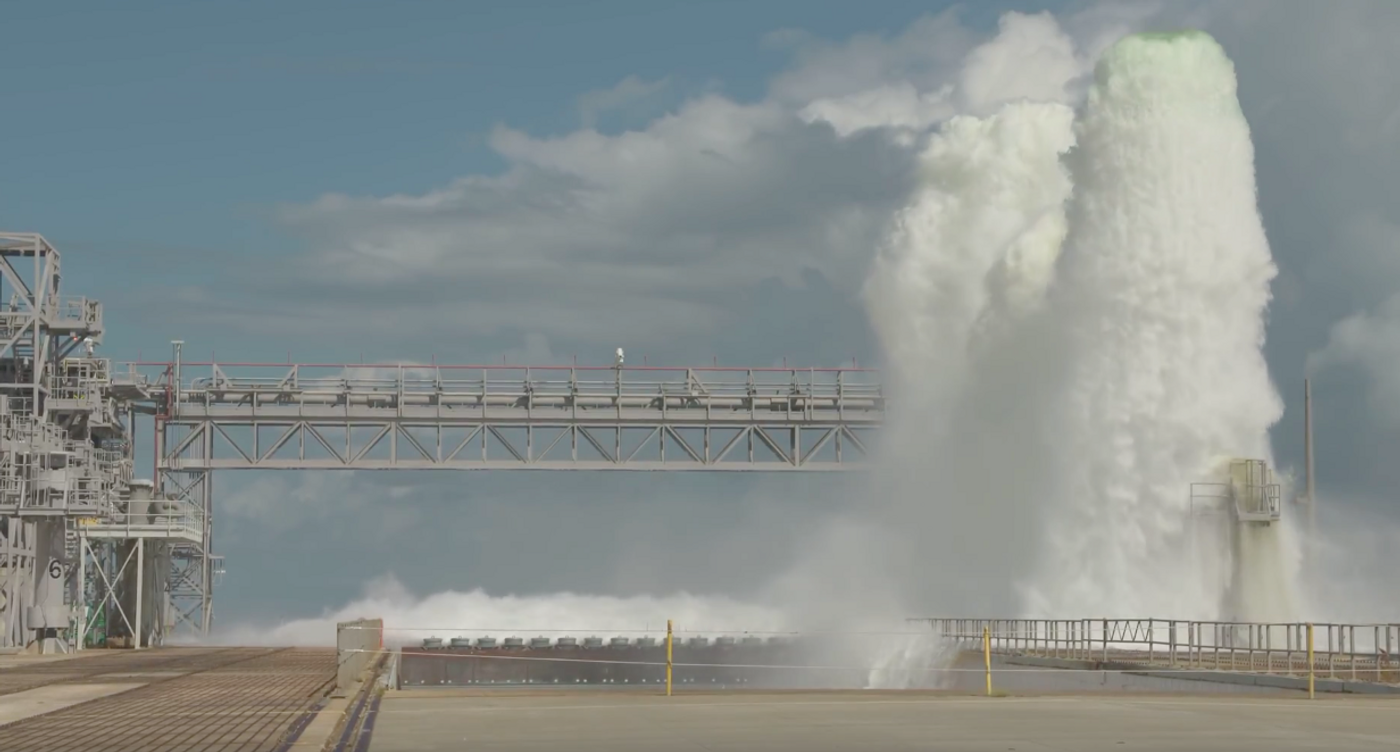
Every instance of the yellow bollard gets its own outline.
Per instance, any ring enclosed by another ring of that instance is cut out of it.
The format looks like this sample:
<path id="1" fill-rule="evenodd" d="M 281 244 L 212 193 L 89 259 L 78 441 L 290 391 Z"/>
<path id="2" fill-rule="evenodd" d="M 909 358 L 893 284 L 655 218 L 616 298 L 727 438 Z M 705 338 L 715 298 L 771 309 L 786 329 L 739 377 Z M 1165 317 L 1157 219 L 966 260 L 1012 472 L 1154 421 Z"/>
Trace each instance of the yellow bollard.
<path id="1" fill-rule="evenodd" d="M 988 697 L 992 696 L 991 652 L 990 631 L 989 627 L 984 625 L 983 641 L 984 663 L 986 687 L 986 693 Z"/>
<path id="2" fill-rule="evenodd" d="M 673 646 L 673 624 L 672 620 L 668 620 L 667 624 L 666 645 L 666 696 L 672 696 Z"/>
<path id="3" fill-rule="evenodd" d="M 1310 699 L 1315 699 L 1315 669 L 1314 646 L 1314 625 L 1311 623 L 1307 623 L 1307 651 L 1308 673 L 1308 693 Z"/>

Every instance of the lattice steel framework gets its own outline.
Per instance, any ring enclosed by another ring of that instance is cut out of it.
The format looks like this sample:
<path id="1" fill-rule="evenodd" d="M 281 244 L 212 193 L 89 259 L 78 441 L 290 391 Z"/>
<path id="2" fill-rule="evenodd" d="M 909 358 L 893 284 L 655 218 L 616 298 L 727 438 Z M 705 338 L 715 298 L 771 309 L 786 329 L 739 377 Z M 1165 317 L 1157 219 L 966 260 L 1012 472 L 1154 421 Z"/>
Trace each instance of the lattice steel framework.
<path id="1" fill-rule="evenodd" d="M 0 408 L 0 648 L 44 639 L 63 648 L 91 641 L 157 644 L 178 628 L 207 633 L 212 623 L 214 586 L 222 561 L 213 552 L 213 471 L 233 469 L 489 469 L 801 472 L 844 470 L 864 465 L 871 434 L 883 420 L 884 396 L 875 372 L 859 369 L 668 368 L 562 367 L 186 363 L 176 341 L 170 362 L 113 365 L 92 352 L 102 339 L 102 306 L 95 300 L 59 296 L 59 253 L 39 234 L 0 234 L 0 306 Z M 137 415 L 153 418 L 154 481 L 133 478 Z"/>
<path id="2" fill-rule="evenodd" d="M 121 556 L 132 561 L 131 540 L 148 537 L 150 545 L 139 545 L 138 571 L 149 557 L 160 557 L 170 537 L 189 534 L 184 510 L 131 499 L 133 460 L 128 406 L 111 390 L 110 361 L 93 354 L 104 333 L 102 306 L 98 301 L 61 294 L 61 256 L 43 236 L 25 233 L 0 233 L 0 644 L 0 648 L 38 644 L 45 649 L 66 650 L 81 642 L 88 622 L 106 624 L 105 612 L 133 605 L 155 591 L 141 578 L 103 568 Z M 141 640 L 139 623 L 114 626 L 113 637 Z"/>
<path id="3" fill-rule="evenodd" d="M 160 461 L 166 470 L 194 473 L 219 469 L 471 469 L 812 471 L 848 469 L 866 459 L 868 435 L 882 420 L 884 398 L 872 372 L 858 369 L 769 369 L 447 366 L 282 365 L 188 363 L 156 366 L 164 373 L 182 373 L 181 388 L 157 387 L 161 379 L 130 379 L 171 394 L 162 423 L 165 439 Z"/>
<path id="4" fill-rule="evenodd" d="M 883 421 L 885 400 L 876 372 L 864 369 L 802 369 L 314 364 L 229 364 L 182 361 L 178 342 L 170 362 L 128 364 L 113 382 L 126 398 L 150 406 L 158 427 L 157 474 L 167 496 L 205 512 L 200 544 L 176 544 L 172 550 L 171 609 L 178 624 L 210 629 L 213 579 L 220 567 L 209 553 L 213 536 L 212 471 L 236 469 L 451 469 L 801 472 L 850 470 L 865 465 L 872 433 Z"/>

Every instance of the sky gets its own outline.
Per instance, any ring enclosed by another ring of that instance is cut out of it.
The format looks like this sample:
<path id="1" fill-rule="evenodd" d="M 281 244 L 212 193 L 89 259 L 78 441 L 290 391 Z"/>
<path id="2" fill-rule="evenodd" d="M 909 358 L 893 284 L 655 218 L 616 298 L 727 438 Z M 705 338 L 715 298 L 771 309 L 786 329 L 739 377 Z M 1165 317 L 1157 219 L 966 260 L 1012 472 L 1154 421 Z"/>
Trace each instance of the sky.
<path id="1" fill-rule="evenodd" d="M 812 116 L 844 107 L 848 124 L 938 126 L 916 103 L 951 80 L 969 50 L 995 34 L 1003 11 L 1050 12 L 1085 50 L 1132 30 L 1204 26 L 1233 57 L 1256 148 L 1260 207 L 1278 267 L 1265 354 L 1288 408 L 1273 437 L 1281 466 L 1300 463 L 1302 376 L 1314 376 L 1319 492 L 1330 509 L 1399 523 L 1400 441 L 1400 155 L 1400 4 L 1388 2 L 976 2 L 959 9 L 942 2 L 514 2 L 82 3 L 6 3 L 7 56 L 0 66 L 0 228 L 43 233 L 63 252 L 66 290 L 104 300 L 109 332 L 101 352 L 117 361 L 168 356 L 170 339 L 185 340 L 187 357 L 258 360 L 608 363 L 616 346 L 652 364 L 832 365 L 880 361 L 859 294 L 882 234 L 917 180 L 910 144 L 885 127 L 841 129 Z M 748 593 L 826 517 L 860 504 L 859 494 L 819 493 L 829 478 L 645 474 L 423 473 L 219 474 L 217 550 L 228 558 L 218 613 L 229 620 L 305 615 L 352 598 L 369 580 L 391 573 L 416 592 L 483 587 L 493 592 Z"/>

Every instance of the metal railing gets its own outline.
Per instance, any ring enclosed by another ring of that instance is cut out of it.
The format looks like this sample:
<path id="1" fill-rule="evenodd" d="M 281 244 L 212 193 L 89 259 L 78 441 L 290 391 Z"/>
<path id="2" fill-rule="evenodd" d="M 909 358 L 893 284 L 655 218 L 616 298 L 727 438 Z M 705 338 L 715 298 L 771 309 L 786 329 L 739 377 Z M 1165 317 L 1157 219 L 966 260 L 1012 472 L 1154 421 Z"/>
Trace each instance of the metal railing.
<path id="1" fill-rule="evenodd" d="M 930 618 L 911 620 L 928 625 L 937 633 L 971 649 L 981 650 L 985 633 L 994 655 L 1045 658 L 1292 676 L 1308 675 L 1308 628 L 1313 629 L 1313 672 L 1321 678 L 1400 684 L 1400 660 L 1394 653 L 1400 646 L 1400 624 L 1264 623 L 1146 619 L 1085 619 L 1063 620 Z"/>
<path id="2" fill-rule="evenodd" d="M 106 511 L 101 517 L 83 518 L 79 520 L 79 525 L 88 537 L 122 538 L 127 537 L 167 538 L 181 538 L 189 540 L 202 540 L 204 525 L 204 512 L 197 504 L 166 499 L 149 500 L 150 508 L 137 512 L 124 511 L 123 506 L 129 502 L 119 502 L 116 508 Z"/>
<path id="3" fill-rule="evenodd" d="M 625 409 L 758 411 L 793 414 L 881 412 L 884 408 L 883 388 L 875 372 L 864 369 L 784 369 L 549 366 L 476 366 L 236 364 L 184 363 L 177 404 L 192 407 L 268 407 L 473 408 L 496 407 L 569 410 Z M 127 364 L 125 382 L 159 389 L 161 379 L 142 372 L 154 364 Z"/>
<path id="4" fill-rule="evenodd" d="M 62 296 L 53 301 L 50 317 L 54 325 L 59 327 L 70 326 L 78 326 L 92 328 L 98 327 L 102 321 L 102 305 L 100 301 L 80 296 Z"/>

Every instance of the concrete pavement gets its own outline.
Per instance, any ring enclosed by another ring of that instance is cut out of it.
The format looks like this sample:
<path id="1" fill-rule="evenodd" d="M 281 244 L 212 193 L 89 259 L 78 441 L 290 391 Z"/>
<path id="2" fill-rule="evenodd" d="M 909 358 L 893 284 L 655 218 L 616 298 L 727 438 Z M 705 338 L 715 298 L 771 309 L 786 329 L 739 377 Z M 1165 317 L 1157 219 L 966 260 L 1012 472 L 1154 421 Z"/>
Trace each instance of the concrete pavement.
<path id="1" fill-rule="evenodd" d="M 697 694 L 672 697 L 626 693 L 535 694 L 485 693 L 442 696 L 437 692 L 390 692 L 382 702 L 370 752 L 422 752 L 471 749 L 477 752 L 566 750 L 577 752 L 680 750 L 801 752 L 974 751 L 1156 751 L 1284 752 L 1400 749 L 1400 704 L 1391 699 L 1333 696 L 1320 700 L 1230 697 L 1116 697 L 1112 696 L 995 698 L 862 692 Z"/>

